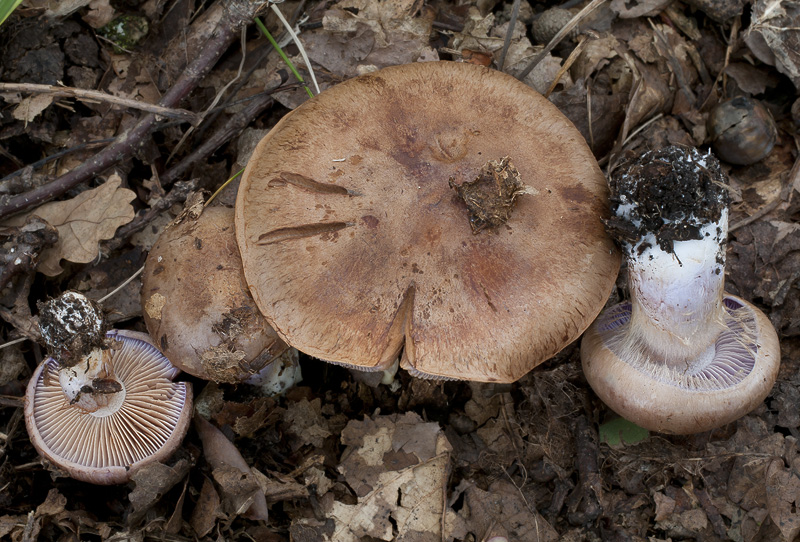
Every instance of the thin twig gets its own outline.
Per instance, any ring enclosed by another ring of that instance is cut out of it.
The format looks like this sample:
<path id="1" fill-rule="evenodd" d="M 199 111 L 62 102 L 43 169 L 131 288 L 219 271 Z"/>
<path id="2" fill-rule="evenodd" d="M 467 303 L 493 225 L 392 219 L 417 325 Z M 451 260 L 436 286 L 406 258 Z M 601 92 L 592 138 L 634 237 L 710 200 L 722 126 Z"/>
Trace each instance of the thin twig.
<path id="1" fill-rule="evenodd" d="M 104 138 L 106 139 L 95 140 L 86 142 L 55 153 L 30 164 L 26 165 L 0 179 L 0 185 L 14 178 L 21 176 L 29 169 L 37 169 L 49 163 L 69 154 L 112 142 L 114 138 Z"/>
<path id="2" fill-rule="evenodd" d="M 241 77 L 247 57 L 247 51 L 246 32 L 244 28 L 241 31 L 240 41 L 241 47 L 241 57 L 237 73 L 234 77 L 223 86 L 216 94 L 210 106 L 199 115 L 200 121 L 204 120 L 209 113 L 213 111 L 214 107 L 218 104 L 227 90 Z M 182 136 L 179 141 L 172 150 L 166 161 L 168 165 L 180 149 L 194 131 L 195 126 L 191 126 Z"/>
<path id="3" fill-rule="evenodd" d="M 501 54 L 498 65 L 500 71 L 504 71 L 506 57 L 509 49 L 513 33 L 519 14 L 521 0 L 514 0 L 512 11 Z"/>
<path id="4" fill-rule="evenodd" d="M 0 349 L 6 348 L 16 344 L 21 343 L 29 339 L 26 337 L 22 337 L 7 342 L 2 344 L 0 344 Z"/>
<path id="5" fill-rule="evenodd" d="M 0 92 L 20 92 L 34 94 L 49 94 L 55 97 L 70 97 L 89 102 L 98 102 L 109 103 L 120 106 L 150 112 L 165 117 L 183 120 L 194 123 L 198 120 L 198 115 L 190 111 L 182 109 L 167 107 L 112 95 L 104 92 L 77 88 L 41 84 L 19 83 L 0 83 Z"/>
<path id="6" fill-rule="evenodd" d="M 128 284 L 143 272 L 145 266 L 141 266 L 135 273 L 133 273 L 130 277 L 124 281 L 117 287 L 113 290 L 98 300 L 97 301 L 98 303 L 102 303 L 117 293 Z"/>
<path id="7" fill-rule="evenodd" d="M 232 116 L 221 129 L 217 131 L 194 148 L 192 152 L 171 168 L 161 175 L 161 184 L 168 185 L 185 173 L 191 167 L 209 156 L 232 137 L 240 133 L 245 128 L 268 107 L 272 104 L 273 100 L 269 91 L 259 95 L 252 100 L 240 111 Z"/>

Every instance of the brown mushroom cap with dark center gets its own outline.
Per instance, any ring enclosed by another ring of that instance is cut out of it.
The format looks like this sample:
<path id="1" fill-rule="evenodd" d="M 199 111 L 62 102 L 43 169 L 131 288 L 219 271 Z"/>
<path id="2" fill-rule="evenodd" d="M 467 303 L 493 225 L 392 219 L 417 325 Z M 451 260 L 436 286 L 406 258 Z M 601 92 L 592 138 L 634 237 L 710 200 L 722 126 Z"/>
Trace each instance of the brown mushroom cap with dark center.
<path id="1" fill-rule="evenodd" d="M 434 62 L 392 67 L 339 84 L 300 107 L 280 122 L 258 146 L 243 176 L 237 201 L 236 228 L 246 278 L 259 309 L 276 330 L 290 345 L 321 359 L 367 368 L 380 368 L 392 362 L 403 348 L 402 366 L 419 375 L 486 381 L 512 382 L 577 338 L 601 310 L 618 272 L 619 257 L 600 220 L 608 214 L 606 181 L 581 135 L 556 108 L 535 91 L 506 74 L 469 64 Z"/>
<path id="2" fill-rule="evenodd" d="M 142 301 L 145 322 L 150 335 L 161 350 L 177 367 L 195 376 L 208 380 L 232 383 L 243 381 L 261 369 L 286 350 L 287 346 L 269 326 L 254 303 L 245 282 L 234 231 L 234 210 L 226 207 L 208 207 L 197 217 L 187 216 L 164 231 L 148 255 L 143 276 Z"/>
<path id="3" fill-rule="evenodd" d="M 192 397 L 190 384 L 171 381 L 180 372 L 154 347 L 146 333 L 112 330 L 107 335 L 115 344 L 110 351 L 110 359 L 118 385 L 113 394 L 103 407 L 93 412 L 88 412 L 67 398 L 59 382 L 59 365 L 51 358 L 46 359 L 35 371 L 28 386 L 25 403 L 25 419 L 30 438 L 40 455 L 76 479 L 97 484 L 114 484 L 126 482 L 136 469 L 151 462 L 165 460 L 179 445 L 187 430 L 192 413 Z M 95 382 L 95 393 L 102 393 L 99 382 Z"/>

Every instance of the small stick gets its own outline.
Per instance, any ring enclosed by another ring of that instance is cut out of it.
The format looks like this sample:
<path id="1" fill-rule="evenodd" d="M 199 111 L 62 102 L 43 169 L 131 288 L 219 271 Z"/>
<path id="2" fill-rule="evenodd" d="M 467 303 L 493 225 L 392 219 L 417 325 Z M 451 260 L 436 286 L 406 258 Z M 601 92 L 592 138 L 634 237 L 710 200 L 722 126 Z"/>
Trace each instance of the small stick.
<path id="1" fill-rule="evenodd" d="M 112 95 L 104 92 L 70 87 L 40 84 L 20 83 L 0 83 L 0 92 L 21 92 L 35 94 L 50 94 L 56 97 L 70 97 L 89 102 L 102 102 L 145 111 L 169 118 L 173 118 L 194 123 L 198 120 L 198 115 L 188 110 L 167 107 Z"/>

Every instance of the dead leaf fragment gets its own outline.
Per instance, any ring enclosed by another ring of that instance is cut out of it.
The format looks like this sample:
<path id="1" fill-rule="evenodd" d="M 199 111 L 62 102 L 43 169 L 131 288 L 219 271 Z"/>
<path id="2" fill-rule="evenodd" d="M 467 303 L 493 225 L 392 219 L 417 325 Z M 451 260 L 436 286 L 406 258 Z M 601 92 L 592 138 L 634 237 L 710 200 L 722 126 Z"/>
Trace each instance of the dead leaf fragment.
<path id="1" fill-rule="evenodd" d="M 787 464 L 780 458 L 773 459 L 766 471 L 767 508 L 774 523 L 780 530 L 785 540 L 794 540 L 800 532 L 800 453 L 796 453 L 788 459 Z"/>
<path id="2" fill-rule="evenodd" d="M 36 508 L 35 515 L 36 517 L 51 516 L 58 514 L 64 511 L 67 503 L 67 500 L 65 496 L 59 493 L 57 489 L 54 488 L 49 491 L 45 501 Z"/>
<path id="3" fill-rule="evenodd" d="M 800 56 L 796 44 L 800 38 L 800 2 L 793 0 L 758 0 L 753 5 L 750 25 L 744 35 L 744 41 L 756 57 L 764 63 L 775 66 L 777 70 L 790 78 L 796 87 L 800 87 Z"/>
<path id="4" fill-rule="evenodd" d="M 91 0 L 89 3 L 89 9 L 82 17 L 83 20 L 93 28 L 96 29 L 100 28 L 111 22 L 114 18 L 116 13 L 109 0 Z"/>
<path id="5" fill-rule="evenodd" d="M 38 270 L 49 276 L 57 276 L 62 270 L 60 263 L 61 258 L 77 263 L 87 263 L 93 261 L 99 254 L 99 242 L 113 237 L 118 227 L 131 221 L 135 214 L 131 203 L 136 197 L 135 193 L 129 189 L 120 187 L 121 179 L 115 172 L 102 186 L 88 190 L 69 200 L 47 203 L 22 216 L 14 217 L 2 224 L 9 226 L 21 226 L 29 215 L 36 215 L 46 221 L 58 230 L 59 238 L 56 244 L 42 252 Z"/>
<path id="6" fill-rule="evenodd" d="M 321 415 L 321 400 L 317 398 L 310 402 L 306 399 L 290 404 L 284 416 L 287 433 L 295 437 L 292 446 L 295 450 L 309 444 L 316 448 L 323 447 L 324 439 L 332 435 L 327 420 Z"/>
<path id="7" fill-rule="evenodd" d="M 559 539 L 558 533 L 536 510 L 527 503 L 519 488 L 506 480 L 498 480 L 489 485 L 488 492 L 474 486 L 466 488 L 464 507 L 459 513 L 468 519 L 471 530 L 477 532 L 479 540 L 487 540 L 495 536 L 505 537 L 509 540 L 524 540 L 528 542 L 554 542 Z"/>
<path id="8" fill-rule="evenodd" d="M 226 517 L 222 510 L 220 498 L 212 482 L 207 478 L 205 478 L 196 504 L 191 516 L 190 523 L 195 533 L 198 537 L 202 537 L 206 535 L 213 529 L 216 524 L 217 519 Z"/>
<path id="9" fill-rule="evenodd" d="M 27 123 L 32 121 L 53 102 L 53 96 L 48 94 L 40 94 L 36 95 L 30 96 L 21 101 L 14 110 L 12 115 L 15 119 L 23 121 Z"/>
<path id="10" fill-rule="evenodd" d="M 131 524 L 136 522 L 151 508 L 173 487 L 181 481 L 189 473 L 190 465 L 186 459 L 180 459 L 174 465 L 170 466 L 157 462 L 148 464 L 137 470 L 130 479 L 135 483 L 135 487 L 128 496 L 132 509 L 130 515 Z"/>
<path id="11" fill-rule="evenodd" d="M 362 421 L 352 420 L 342 432 L 342 442 L 348 446 L 339 469 L 358 495 L 358 503 L 353 505 L 330 500 L 325 514 L 334 520 L 336 526 L 333 535 L 325 539 L 340 542 L 356 542 L 366 536 L 388 541 L 439 541 L 443 539 L 442 526 L 448 534 L 464 524 L 451 509 L 444 510 L 444 495 L 449 468 L 451 447 L 437 423 L 424 423 L 416 413 L 407 413 L 401 416 L 380 416 Z"/>
<path id="12" fill-rule="evenodd" d="M 227 509 L 231 514 L 242 515 L 250 519 L 267 521 L 268 517 L 268 510 L 265 498 L 257 479 L 251 471 L 249 466 L 233 443 L 218 429 L 199 414 L 195 414 L 194 419 L 194 425 L 202 442 L 204 457 L 213 470 L 212 475 L 219 486 Z"/>

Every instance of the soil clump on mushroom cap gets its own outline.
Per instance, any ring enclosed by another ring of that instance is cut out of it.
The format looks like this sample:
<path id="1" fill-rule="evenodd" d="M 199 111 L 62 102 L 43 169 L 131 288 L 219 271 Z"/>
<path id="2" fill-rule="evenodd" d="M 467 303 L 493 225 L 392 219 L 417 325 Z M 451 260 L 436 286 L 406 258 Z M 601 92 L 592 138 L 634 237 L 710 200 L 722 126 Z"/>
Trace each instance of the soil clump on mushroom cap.
<path id="1" fill-rule="evenodd" d="M 673 242 L 701 239 L 701 226 L 718 221 L 730 201 L 725 177 L 718 161 L 713 155 L 674 146 L 647 153 L 636 159 L 623 164 L 616 170 L 609 181 L 612 218 L 605 221 L 610 235 L 627 249 L 635 247 L 640 254 L 648 247 L 648 243 L 638 243 L 648 234 L 653 233 L 659 247 L 666 252 L 673 253 Z"/>

